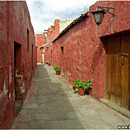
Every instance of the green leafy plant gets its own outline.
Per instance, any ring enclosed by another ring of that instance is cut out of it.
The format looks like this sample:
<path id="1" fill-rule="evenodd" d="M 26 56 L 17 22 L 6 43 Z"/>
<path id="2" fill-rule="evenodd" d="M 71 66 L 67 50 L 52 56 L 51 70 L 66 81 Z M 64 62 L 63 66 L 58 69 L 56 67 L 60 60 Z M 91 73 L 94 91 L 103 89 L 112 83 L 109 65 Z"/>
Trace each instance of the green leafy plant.
<path id="1" fill-rule="evenodd" d="M 49 65 L 50 65 L 50 62 L 49 61 L 45 62 Z"/>
<path id="2" fill-rule="evenodd" d="M 92 88 L 92 85 L 91 80 L 87 80 L 85 83 L 85 85 L 86 89 L 91 88 Z"/>
<path id="3" fill-rule="evenodd" d="M 74 81 L 73 88 L 75 91 L 78 87 L 79 85 L 79 82 L 82 80 L 78 79 L 72 79 L 73 83 Z"/>
<path id="4" fill-rule="evenodd" d="M 91 80 L 86 80 L 85 84 L 81 79 L 72 79 L 73 83 L 74 81 L 73 88 L 75 90 L 79 88 L 83 88 L 85 90 L 89 88 L 92 88 L 92 85 Z M 87 78 L 86 77 L 86 79 L 87 79 Z"/>
<path id="5" fill-rule="evenodd" d="M 57 72 L 61 69 L 59 68 L 61 67 L 57 66 L 54 68 L 55 72 Z"/>

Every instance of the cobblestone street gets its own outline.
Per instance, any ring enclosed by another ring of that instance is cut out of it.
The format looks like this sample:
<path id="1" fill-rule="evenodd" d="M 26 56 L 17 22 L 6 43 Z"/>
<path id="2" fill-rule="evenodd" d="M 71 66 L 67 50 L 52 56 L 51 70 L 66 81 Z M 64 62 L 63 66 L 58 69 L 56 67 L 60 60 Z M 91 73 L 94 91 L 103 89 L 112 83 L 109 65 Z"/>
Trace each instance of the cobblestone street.
<path id="1" fill-rule="evenodd" d="M 115 111 L 98 101 L 94 99 L 88 95 L 83 96 L 79 96 L 78 93 L 74 93 L 74 91 L 71 84 L 69 84 L 63 76 L 57 76 L 53 70 L 53 68 L 47 65 L 38 65 L 36 71 L 32 80 L 32 84 L 30 88 L 29 93 L 20 111 L 13 124 L 12 129 L 67 129 L 117 129 L 118 124 L 119 125 L 130 125 L 130 119 Z"/>

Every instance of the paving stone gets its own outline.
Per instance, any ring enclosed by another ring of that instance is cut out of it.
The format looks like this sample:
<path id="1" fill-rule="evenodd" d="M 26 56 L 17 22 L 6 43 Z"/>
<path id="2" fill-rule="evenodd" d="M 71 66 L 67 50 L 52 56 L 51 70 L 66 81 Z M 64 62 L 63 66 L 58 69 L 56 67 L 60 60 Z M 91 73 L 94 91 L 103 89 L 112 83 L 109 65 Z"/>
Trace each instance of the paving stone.
<path id="1" fill-rule="evenodd" d="M 48 113 L 49 117 L 50 115 L 50 120 L 53 121 L 63 121 L 68 119 L 67 115 L 65 114 L 67 113 L 58 112 L 60 113 Z"/>
<path id="2" fill-rule="evenodd" d="M 24 108 L 38 108 L 38 104 L 34 103 L 32 104 L 28 104 L 24 105 Z"/>
<path id="3" fill-rule="evenodd" d="M 81 117 L 81 121 L 84 127 L 87 129 L 89 128 L 90 129 L 109 129 L 113 127 L 109 126 L 111 125 L 107 123 L 100 119 L 102 118 L 99 117 L 92 116 L 88 118 L 83 117 L 82 119 Z"/>
<path id="4" fill-rule="evenodd" d="M 40 114 L 34 113 L 36 114 L 32 114 L 31 117 L 35 120 L 42 120 L 46 121 L 50 120 L 50 118 L 48 114 Z"/>
<path id="5" fill-rule="evenodd" d="M 62 109 L 59 107 L 47 107 L 47 113 L 57 113 L 62 112 Z"/>
<path id="6" fill-rule="evenodd" d="M 69 82 L 62 77 L 64 76 L 57 76 L 53 70 L 53 68 L 46 65 L 39 65 L 41 66 L 37 66 L 37 69 L 34 76 L 32 80 L 32 85 L 30 88 L 29 93 L 17 117 L 14 122 L 12 128 L 17 129 L 117 129 L 118 124 L 119 125 L 128 125 L 130 121 L 127 117 L 125 117 L 119 113 L 109 108 L 105 105 L 98 101 L 92 98 L 91 96 L 87 95 L 82 96 L 78 95 L 78 93 L 73 91 L 72 86 Z"/>
<path id="7" fill-rule="evenodd" d="M 129 124 L 130 126 L 130 122 L 129 118 L 126 117 L 119 113 L 116 113 L 116 116 L 122 120 L 124 124 L 128 124 L 127 125 Z"/>
<path id="8" fill-rule="evenodd" d="M 74 111 L 72 112 L 68 112 L 67 115 L 68 119 L 70 119 L 81 118 L 82 116 L 78 111 Z"/>
<path id="9" fill-rule="evenodd" d="M 64 108 L 63 105 L 61 105 L 62 112 L 72 112 L 78 110 L 70 105 L 66 105 Z"/>
<path id="10" fill-rule="evenodd" d="M 105 115 L 101 117 L 102 120 L 106 122 L 112 124 L 110 123 L 117 122 L 122 122 L 121 119 L 120 119 L 114 115 L 110 114 L 110 115 L 105 116 L 107 115 Z"/>
<path id="11" fill-rule="evenodd" d="M 25 115 L 29 113 L 28 109 L 20 109 L 22 110 L 18 113 L 24 115 L 25 113 Z"/>
<path id="12" fill-rule="evenodd" d="M 47 98 L 42 99 L 42 97 L 40 100 L 40 98 L 35 101 L 38 105 L 39 104 L 48 103 L 49 101 L 49 99 Z"/>
<path id="13" fill-rule="evenodd" d="M 83 117 L 84 116 L 88 117 L 95 116 L 99 116 L 99 114 L 96 110 L 92 109 L 79 109 L 79 111 Z"/>
<path id="14" fill-rule="evenodd" d="M 31 128 L 27 125 L 29 124 L 23 123 L 25 124 L 19 123 L 15 124 L 14 124 L 11 129 L 28 129 Z"/>
<path id="15" fill-rule="evenodd" d="M 46 113 L 46 108 L 38 108 L 36 109 L 28 109 L 28 114 L 46 114 L 47 112 Z"/>
<path id="16" fill-rule="evenodd" d="M 18 116 L 16 118 L 15 122 L 24 122 L 33 120 L 33 118 L 29 115 L 18 114 Z"/>
<path id="17" fill-rule="evenodd" d="M 78 120 L 68 120 L 70 121 L 66 121 L 65 124 L 65 128 L 68 129 L 85 129 L 85 128 L 82 123 L 83 122 L 81 122 Z"/>
<path id="18" fill-rule="evenodd" d="M 55 101 L 59 100 L 60 97 L 57 95 L 48 95 L 49 102 L 50 101 Z"/>
<path id="19" fill-rule="evenodd" d="M 48 92 L 44 91 L 39 91 L 37 95 L 40 96 L 44 96 L 48 95 Z"/>
<path id="20" fill-rule="evenodd" d="M 85 100 L 79 98 L 78 97 L 74 103 L 78 106 L 85 105 L 89 105 L 89 103 L 87 99 L 87 96 Z"/>
<path id="21" fill-rule="evenodd" d="M 28 122 L 28 125 L 30 129 L 47 129 L 47 125 L 45 120 L 36 120 L 32 122 Z"/>
<path id="22" fill-rule="evenodd" d="M 51 129 L 65 129 L 65 122 L 63 121 L 52 121 L 48 122 L 48 127 L 46 128 Z"/>

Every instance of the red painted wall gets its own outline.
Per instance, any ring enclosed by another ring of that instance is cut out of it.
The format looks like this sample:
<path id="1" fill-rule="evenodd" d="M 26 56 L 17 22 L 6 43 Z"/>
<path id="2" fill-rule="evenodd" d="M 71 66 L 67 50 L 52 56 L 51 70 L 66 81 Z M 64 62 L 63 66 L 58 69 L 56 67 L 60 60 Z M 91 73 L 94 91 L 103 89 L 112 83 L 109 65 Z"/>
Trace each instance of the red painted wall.
<path id="1" fill-rule="evenodd" d="M 109 10 L 116 15 L 115 16 L 114 19 L 111 14 L 107 13 L 105 15 L 102 24 L 98 26 L 95 23 L 93 15 L 89 13 L 89 16 L 83 19 L 72 27 L 53 43 L 52 48 L 52 63 L 53 67 L 57 66 L 58 64 L 61 68 L 61 70 L 70 81 L 73 78 L 79 78 L 85 80 L 85 76 L 86 77 L 91 80 L 92 80 L 93 87 L 92 91 L 93 95 L 97 97 L 98 98 L 104 98 L 105 96 L 105 64 L 105 56 L 106 58 L 104 44 L 105 44 L 104 40 L 101 39 L 101 37 L 114 35 L 115 34 L 130 30 L 130 17 L 128 17 L 130 12 L 129 7 L 130 9 L 130 2 L 108 1 L 99 1 L 94 4 L 94 5 L 90 7 L 89 12 L 95 11 L 100 4 L 100 6 L 109 7 L 113 7 L 116 9 L 114 10 Z M 63 52 L 61 48 L 61 47 L 63 47 Z M 49 52 L 48 55 L 51 55 Z M 49 49 L 48 52 L 50 51 Z"/>
<path id="2" fill-rule="evenodd" d="M 0 128 L 10 128 L 14 120 L 15 116 L 15 98 L 18 100 L 24 100 L 26 96 L 28 90 L 31 84 L 32 74 L 32 70 L 34 73 L 34 71 L 36 67 L 36 58 L 37 58 L 35 42 L 34 31 L 31 23 L 29 14 L 27 6 L 25 1 L 23 2 L 6 1 L 2 2 L 1 0 L 0 5 Z M 15 67 L 15 58 L 16 60 L 16 69 L 15 74 L 14 73 Z M 15 84 L 15 80 L 14 74 L 16 77 L 16 86 Z M 17 93 L 17 97 L 16 97 L 14 89 Z M 27 30 L 29 31 L 28 36 L 27 35 Z M 14 55 L 14 54 L 16 53 L 16 59 Z"/>
<path id="3" fill-rule="evenodd" d="M 47 37 L 47 43 L 45 44 L 47 44 L 45 48 L 45 64 L 48 60 L 51 64 L 53 61 L 51 60 L 53 60 L 52 56 L 53 58 L 52 51 L 53 49 L 52 42 L 59 34 L 60 26 L 59 22 L 61 21 L 59 19 L 55 19 L 54 23 L 54 27 L 52 27 L 48 28 Z M 48 48 L 50 49 L 47 49 Z"/>
<path id="4" fill-rule="evenodd" d="M 41 47 L 44 45 L 45 45 L 45 34 L 36 34 L 36 38 L 37 50 L 37 62 L 41 62 L 42 63 L 43 62 L 42 55 L 42 51 Z"/>

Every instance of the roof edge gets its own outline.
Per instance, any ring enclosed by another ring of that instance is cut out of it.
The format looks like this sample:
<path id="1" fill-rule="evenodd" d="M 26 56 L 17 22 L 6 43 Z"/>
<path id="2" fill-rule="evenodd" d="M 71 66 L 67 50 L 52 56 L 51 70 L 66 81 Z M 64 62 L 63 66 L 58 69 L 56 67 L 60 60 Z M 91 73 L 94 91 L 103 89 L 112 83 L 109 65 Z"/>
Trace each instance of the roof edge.
<path id="1" fill-rule="evenodd" d="M 53 43 L 57 40 L 66 32 L 72 27 L 79 22 L 84 18 L 88 16 L 89 16 L 89 11 L 86 12 L 82 14 L 77 18 L 74 20 L 73 21 L 73 22 L 66 27 L 53 41 L 51 42 Z"/>

